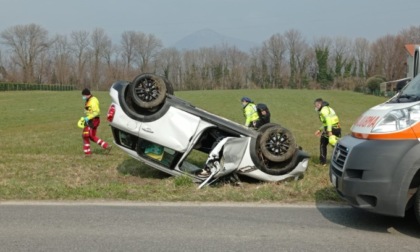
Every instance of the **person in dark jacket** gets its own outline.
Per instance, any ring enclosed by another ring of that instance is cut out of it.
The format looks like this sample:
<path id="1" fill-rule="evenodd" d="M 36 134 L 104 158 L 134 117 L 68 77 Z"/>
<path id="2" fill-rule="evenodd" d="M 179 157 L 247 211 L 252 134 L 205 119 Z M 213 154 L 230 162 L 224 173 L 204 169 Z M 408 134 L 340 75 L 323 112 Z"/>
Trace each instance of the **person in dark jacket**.
<path id="1" fill-rule="evenodd" d="M 256 106 L 259 117 L 259 118 L 256 123 L 256 127 L 257 129 L 261 127 L 261 126 L 265 124 L 270 123 L 270 119 L 271 115 L 269 110 L 266 104 L 260 103 L 259 102 Z"/>

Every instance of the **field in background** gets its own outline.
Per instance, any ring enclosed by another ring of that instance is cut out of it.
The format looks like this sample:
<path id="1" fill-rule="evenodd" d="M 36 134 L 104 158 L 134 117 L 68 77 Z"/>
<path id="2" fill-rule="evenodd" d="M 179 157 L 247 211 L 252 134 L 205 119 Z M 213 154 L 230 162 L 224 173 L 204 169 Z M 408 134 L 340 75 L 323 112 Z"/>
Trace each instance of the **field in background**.
<path id="1" fill-rule="evenodd" d="M 77 128 L 76 123 L 83 114 L 83 102 L 79 91 L 56 92 L 46 91 L 0 92 L 0 200 L 73 200 L 77 199 L 159 201 L 253 201 L 264 202 L 337 201 L 338 197 L 328 181 L 328 168 L 318 166 L 318 151 L 319 139 L 312 135 L 321 124 L 313 107 L 313 101 L 320 96 L 329 102 L 339 115 L 344 134 L 348 134 L 352 123 L 368 108 L 385 100 L 385 98 L 344 91 L 276 90 L 228 90 L 175 92 L 176 96 L 180 97 L 203 109 L 240 123 L 244 122 L 240 100 L 241 96 L 249 96 L 256 102 L 262 102 L 268 105 L 272 114 L 272 121 L 280 124 L 292 131 L 299 145 L 312 156 L 309 168 L 302 180 L 277 183 L 260 183 L 252 181 L 243 182 L 241 187 L 227 184 L 208 187 L 198 190 L 196 185 L 163 174 L 132 159 L 115 147 L 109 155 L 104 155 L 101 149 L 93 144 L 93 158 L 85 158 L 82 149 L 81 129 Z M 107 92 L 93 92 L 101 101 L 101 125 L 97 134 L 106 141 L 112 141 L 111 131 L 106 120 L 106 114 L 111 100 Z M 329 148 L 329 157 L 333 149 Z"/>

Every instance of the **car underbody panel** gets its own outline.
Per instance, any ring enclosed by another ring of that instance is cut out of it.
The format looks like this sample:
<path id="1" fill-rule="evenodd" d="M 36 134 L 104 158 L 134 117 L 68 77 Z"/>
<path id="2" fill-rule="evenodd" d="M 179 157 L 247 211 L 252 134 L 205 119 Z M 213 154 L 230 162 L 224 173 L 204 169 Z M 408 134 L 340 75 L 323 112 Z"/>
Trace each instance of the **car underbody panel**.
<path id="1" fill-rule="evenodd" d="M 154 168 L 174 176 L 183 175 L 189 176 L 195 181 L 201 183 L 200 187 L 226 176 L 245 175 L 258 180 L 274 182 L 292 178 L 297 179 L 302 177 L 308 166 L 309 155 L 296 145 L 295 140 L 291 132 L 277 124 L 270 124 L 264 125 L 257 131 L 243 126 L 239 124 L 196 107 L 183 100 L 173 96 L 173 89 L 169 81 L 163 78 L 150 74 L 136 76 L 133 82 L 118 81 L 110 88 L 110 94 L 112 101 L 107 117 L 113 133 L 114 143 L 130 156 Z"/>

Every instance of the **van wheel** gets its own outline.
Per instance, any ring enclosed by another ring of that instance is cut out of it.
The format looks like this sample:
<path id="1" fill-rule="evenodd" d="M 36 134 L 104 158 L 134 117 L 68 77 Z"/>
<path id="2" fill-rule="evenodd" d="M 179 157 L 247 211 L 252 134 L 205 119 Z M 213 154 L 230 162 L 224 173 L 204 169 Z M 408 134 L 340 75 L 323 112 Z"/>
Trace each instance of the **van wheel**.
<path id="1" fill-rule="evenodd" d="M 414 212 L 418 223 L 420 224 L 420 192 L 419 190 L 420 188 L 418 188 L 415 196 L 414 208 Z"/>
<path id="2" fill-rule="evenodd" d="M 169 82 L 164 80 L 160 77 L 153 74 L 143 74 L 136 77 L 130 85 L 130 89 L 131 95 L 134 101 L 138 106 L 142 108 L 149 109 L 156 107 L 162 104 L 166 98 L 166 94 L 168 90 L 173 93 L 173 89 Z M 167 85 L 170 85 L 168 89 Z"/>
<path id="3" fill-rule="evenodd" d="M 295 139 L 291 132 L 287 129 L 282 127 L 279 125 L 275 125 L 271 127 L 264 130 L 259 141 L 259 145 L 262 153 L 265 158 L 273 162 L 282 162 L 287 160 L 292 157 L 296 150 L 296 146 Z"/>

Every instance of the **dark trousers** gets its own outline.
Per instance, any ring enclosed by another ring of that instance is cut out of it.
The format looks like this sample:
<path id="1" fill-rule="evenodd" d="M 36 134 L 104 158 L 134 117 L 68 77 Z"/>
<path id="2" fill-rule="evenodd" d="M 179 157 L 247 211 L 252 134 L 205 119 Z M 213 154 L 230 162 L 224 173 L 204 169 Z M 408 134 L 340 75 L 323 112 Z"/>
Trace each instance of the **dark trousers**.
<path id="1" fill-rule="evenodd" d="M 320 138 L 320 157 L 319 155 L 320 164 L 326 164 L 327 150 L 327 148 L 329 143 L 329 139 L 328 134 L 326 130 L 325 129 Z M 341 128 L 333 128 L 331 133 L 337 137 L 341 137 Z"/>

